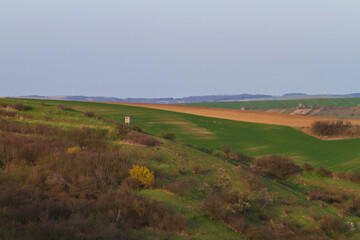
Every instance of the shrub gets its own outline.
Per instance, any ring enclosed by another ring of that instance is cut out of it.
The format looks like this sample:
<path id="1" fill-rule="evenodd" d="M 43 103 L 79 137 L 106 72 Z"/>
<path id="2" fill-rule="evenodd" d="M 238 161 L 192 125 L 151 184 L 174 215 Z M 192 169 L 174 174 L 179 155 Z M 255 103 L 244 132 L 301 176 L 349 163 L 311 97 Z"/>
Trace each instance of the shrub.
<path id="1" fill-rule="evenodd" d="M 138 132 L 142 132 L 142 130 L 139 126 L 135 125 L 131 125 L 131 130 Z"/>
<path id="2" fill-rule="evenodd" d="M 320 224 L 320 229 L 329 234 L 335 234 L 341 232 L 343 228 L 342 222 L 337 218 L 332 216 L 324 216 L 321 221 Z"/>
<path id="3" fill-rule="evenodd" d="M 4 103 L 0 103 L 0 107 L 5 108 L 6 108 L 18 111 L 23 111 L 31 109 L 30 106 L 26 106 L 20 103 L 10 104 Z"/>
<path id="4" fill-rule="evenodd" d="M 46 190 L 49 192 L 59 192 L 66 191 L 68 187 L 69 184 L 64 178 L 61 174 L 57 174 L 55 173 L 46 177 L 44 184 L 46 186 Z"/>
<path id="5" fill-rule="evenodd" d="M 28 110 L 31 108 L 28 106 L 26 106 L 20 103 L 15 103 L 17 104 L 13 104 L 12 107 L 13 108 L 18 111 L 23 111 Z"/>
<path id="6" fill-rule="evenodd" d="M 115 123 L 115 130 L 116 134 L 117 134 L 123 137 L 125 135 L 129 132 L 129 127 L 126 125 L 119 123 Z"/>
<path id="7" fill-rule="evenodd" d="M 15 117 L 18 115 L 14 112 L 6 111 L 7 110 L 0 109 L 0 116 L 7 117 Z"/>
<path id="8" fill-rule="evenodd" d="M 341 203 L 345 201 L 345 196 L 342 194 L 338 194 L 325 192 L 321 192 L 317 190 L 313 190 L 309 192 L 309 200 L 313 201 L 314 200 L 318 200 L 326 202 L 330 204 L 335 203 Z"/>
<path id="9" fill-rule="evenodd" d="M 333 176 L 335 179 L 339 179 L 353 182 L 358 183 L 360 183 L 360 171 L 358 170 L 357 170 L 353 172 L 351 171 L 345 172 L 347 173 L 341 172 L 335 172 L 334 171 Z"/>
<path id="10" fill-rule="evenodd" d="M 244 178 L 244 179 L 249 186 L 250 190 L 255 191 L 262 189 L 264 186 L 263 182 L 254 174 L 252 173 L 248 173 Z"/>
<path id="11" fill-rule="evenodd" d="M 271 174 L 272 175 L 278 178 L 284 178 L 292 176 L 298 174 L 300 171 L 300 167 L 293 162 L 293 160 L 287 157 L 283 157 L 278 155 L 272 155 L 268 157 L 261 157 L 253 160 L 253 163 L 257 166 L 265 170 Z"/>
<path id="12" fill-rule="evenodd" d="M 307 163 L 305 163 L 300 167 L 302 168 L 304 172 L 309 172 L 313 170 L 315 169 L 312 167 L 313 166 Z"/>
<path id="13" fill-rule="evenodd" d="M 63 111 L 72 109 L 70 108 L 72 107 L 66 107 L 62 105 L 58 105 L 57 104 L 56 109 Z"/>
<path id="14" fill-rule="evenodd" d="M 179 181 L 172 181 L 166 185 L 166 189 L 173 193 L 178 195 L 182 197 L 189 193 L 191 191 L 199 185 L 198 180 L 194 178 L 186 178 L 186 179 Z"/>
<path id="15" fill-rule="evenodd" d="M 236 216 L 229 216 L 228 218 L 227 216 L 226 222 L 232 230 L 233 230 L 239 234 L 243 234 L 245 233 L 248 226 L 244 219 L 241 218 Z"/>
<path id="16" fill-rule="evenodd" d="M 137 179 L 140 184 L 145 187 L 149 187 L 150 185 L 154 183 L 154 173 L 151 171 L 145 166 L 137 166 L 133 165 L 132 169 L 129 170 L 130 176 L 135 179 Z"/>
<path id="17" fill-rule="evenodd" d="M 88 117 L 93 118 L 96 116 L 93 112 L 87 111 L 89 112 L 85 112 L 82 114 Z"/>
<path id="18" fill-rule="evenodd" d="M 76 146 L 68 148 L 68 150 L 66 150 L 70 153 L 72 153 L 79 152 L 81 150 L 79 146 Z"/>
<path id="19" fill-rule="evenodd" d="M 161 142 L 154 138 L 145 134 L 137 132 L 128 132 L 125 136 L 125 140 L 131 143 L 144 145 L 148 147 L 152 147 L 161 145 Z"/>
<path id="20" fill-rule="evenodd" d="M 243 154 L 239 151 L 234 151 L 232 154 L 232 158 L 237 161 L 244 162 L 249 162 L 254 158 L 245 155 Z"/>
<path id="21" fill-rule="evenodd" d="M 350 201 L 347 206 L 347 211 L 357 216 L 360 216 L 360 198 L 355 196 L 354 196 L 352 197 L 351 197 Z"/>
<path id="22" fill-rule="evenodd" d="M 196 164 L 196 165 L 193 166 L 193 173 L 196 174 L 201 174 L 202 170 L 201 166 Z"/>
<path id="23" fill-rule="evenodd" d="M 266 207 L 272 204 L 273 204 L 273 200 L 267 188 L 262 188 L 259 192 L 259 196 L 258 200 L 259 204 L 263 207 Z"/>
<path id="24" fill-rule="evenodd" d="M 332 177 L 332 171 L 329 170 L 324 167 L 319 167 L 315 169 L 315 173 L 316 173 L 324 177 Z"/>
<path id="25" fill-rule="evenodd" d="M 126 229 L 137 228 L 147 226 L 154 229 L 171 233 L 185 233 L 187 230 L 187 223 L 185 219 L 182 215 L 173 213 L 165 206 L 153 200 L 141 198 L 131 193 L 123 191 L 113 191 L 103 196 L 96 204 L 95 209 L 98 215 L 99 215 L 111 222 L 115 223 L 121 229 Z"/>
<path id="26" fill-rule="evenodd" d="M 235 190 L 231 190 L 222 194 L 225 202 L 228 204 L 229 204 L 230 209 L 236 213 L 243 213 L 250 209 L 251 205 L 248 199 L 247 195 L 243 194 L 245 193 L 240 193 L 239 191 Z"/>
<path id="27" fill-rule="evenodd" d="M 106 148 L 106 144 L 105 140 L 106 132 L 105 130 L 93 129 L 86 127 L 80 128 L 82 129 L 76 128 L 65 131 L 62 132 L 61 135 L 70 142 L 82 148 L 87 148 L 102 149 Z"/>
<path id="28" fill-rule="evenodd" d="M 228 144 L 223 144 L 221 147 L 227 161 L 231 160 L 230 159 L 230 155 L 232 151 L 231 146 Z"/>
<path id="29" fill-rule="evenodd" d="M 172 141 L 176 141 L 176 135 L 173 133 L 162 131 L 159 135 L 159 137 Z"/>
<path id="30" fill-rule="evenodd" d="M 213 196 L 204 200 L 201 207 L 206 213 L 210 218 L 211 220 L 218 219 L 216 220 L 220 220 L 224 219 L 225 215 L 225 210 L 223 206 L 222 202 L 217 196 L 213 195 Z"/>
<path id="31" fill-rule="evenodd" d="M 263 227 L 248 227 L 245 234 L 246 238 L 250 240 L 271 240 L 276 239 L 273 232 L 270 228 L 262 226 Z"/>
<path id="32" fill-rule="evenodd" d="M 339 121 L 317 121 L 313 123 L 311 127 L 311 131 L 316 134 L 323 136 L 336 136 L 345 134 L 345 131 L 349 128 L 351 127 L 351 123 L 347 123 L 346 126 L 342 120 L 337 120 Z"/>

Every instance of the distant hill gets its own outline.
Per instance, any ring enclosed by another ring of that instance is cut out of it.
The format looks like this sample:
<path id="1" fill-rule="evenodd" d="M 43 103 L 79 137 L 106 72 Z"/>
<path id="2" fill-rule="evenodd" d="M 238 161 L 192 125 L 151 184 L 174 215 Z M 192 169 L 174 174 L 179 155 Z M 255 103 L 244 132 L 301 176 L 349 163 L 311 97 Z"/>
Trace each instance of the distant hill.
<path id="1" fill-rule="evenodd" d="M 46 99 L 61 100 L 89 101 L 106 102 L 118 102 L 141 103 L 146 103 L 169 104 L 184 103 L 207 102 L 212 102 L 233 101 L 256 100 L 269 100 L 274 98 L 270 95 L 254 94 L 240 94 L 238 95 L 220 95 L 198 96 L 193 96 L 181 98 L 124 98 L 106 97 L 96 96 L 98 97 L 80 96 L 43 96 L 35 95 L 21 96 L 20 98 Z"/>
<path id="2" fill-rule="evenodd" d="M 304 93 L 287 93 L 281 96 L 275 96 L 260 94 L 249 94 L 227 95 L 216 95 L 198 96 L 194 96 L 179 98 L 124 98 L 108 97 L 98 96 L 94 97 L 88 96 L 47 96 L 31 95 L 18 97 L 21 98 L 45 99 L 62 100 L 85 101 L 110 102 L 118 102 L 141 103 L 171 104 L 186 103 L 216 102 L 242 101 L 259 100 L 281 100 L 292 99 L 315 98 L 360 98 L 360 93 L 355 93 L 342 95 L 338 94 L 320 95 L 308 95 Z"/>

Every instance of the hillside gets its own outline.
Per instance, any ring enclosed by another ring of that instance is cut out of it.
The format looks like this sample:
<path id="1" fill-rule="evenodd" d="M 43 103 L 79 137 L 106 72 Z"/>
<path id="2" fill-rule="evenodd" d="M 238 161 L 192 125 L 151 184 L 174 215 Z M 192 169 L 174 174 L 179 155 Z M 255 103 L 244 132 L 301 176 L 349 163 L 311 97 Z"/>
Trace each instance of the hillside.
<path id="1" fill-rule="evenodd" d="M 231 121 L 153 109 L 100 103 L 6 99 L 2 99 L 0 130 L 0 160 L 1 164 L 0 185 L 0 236 L 5 239 L 324 239 L 359 239 L 360 224 L 359 176 L 350 172 L 344 175 L 345 169 L 358 169 L 358 139 L 342 141 L 321 141 L 288 127 Z M 155 181 L 150 185 L 140 185 L 128 174 L 133 165 L 146 166 L 155 173 Z M 133 131 L 127 134 L 119 123 L 128 114 L 132 114 L 134 123 L 146 133 Z M 297 164 L 312 163 L 314 167 L 325 166 L 333 171 L 322 168 L 314 169 L 305 164 L 301 169 L 290 160 L 279 156 L 253 159 L 252 156 L 276 154 L 293 157 Z M 156 137 L 164 131 L 174 132 L 177 138 L 176 142 Z M 224 144 L 230 144 L 230 156 L 225 155 Z M 272 159 L 284 164 L 275 168 L 271 165 Z M 245 155 L 235 151 L 241 150 Z"/>

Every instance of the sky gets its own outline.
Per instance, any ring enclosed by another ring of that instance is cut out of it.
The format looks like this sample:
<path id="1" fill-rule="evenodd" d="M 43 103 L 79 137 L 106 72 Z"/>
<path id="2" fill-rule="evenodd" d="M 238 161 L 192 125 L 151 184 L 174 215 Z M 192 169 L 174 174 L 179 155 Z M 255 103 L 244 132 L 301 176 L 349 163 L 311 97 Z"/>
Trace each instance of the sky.
<path id="1" fill-rule="evenodd" d="M 179 97 L 201 95 L 256 93 L 276 95 L 292 92 L 301 92 L 310 94 L 349 93 L 360 92 L 360 0 L 167 0 L 0 0 L 0 96 L 43 95 L 73 95 L 127 97 Z"/>

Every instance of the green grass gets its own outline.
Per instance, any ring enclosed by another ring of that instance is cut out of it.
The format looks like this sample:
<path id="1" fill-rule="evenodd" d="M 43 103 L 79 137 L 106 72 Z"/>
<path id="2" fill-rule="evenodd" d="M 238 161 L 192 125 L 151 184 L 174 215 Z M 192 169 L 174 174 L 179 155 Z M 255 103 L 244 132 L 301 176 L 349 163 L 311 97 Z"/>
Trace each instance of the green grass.
<path id="1" fill-rule="evenodd" d="M 319 105 L 326 107 L 332 106 L 333 107 L 357 107 L 360 103 L 360 98 L 320 98 L 316 99 L 303 99 L 281 100 L 255 101 L 245 101 L 223 102 L 216 102 L 196 103 L 182 104 L 185 105 L 194 106 L 211 107 L 218 108 L 235 109 L 239 109 L 243 106 L 248 110 L 269 109 L 282 108 L 288 108 L 297 107 L 299 103 L 309 106 L 313 106 L 315 107 Z"/>
<path id="2" fill-rule="evenodd" d="M 55 106 L 59 104 L 70 106 L 77 111 L 91 111 L 98 115 L 111 119 L 123 122 L 125 115 L 133 115 L 133 123 L 140 126 L 145 131 L 156 135 L 162 131 L 174 132 L 176 134 L 178 141 L 217 150 L 220 150 L 222 144 L 230 144 L 233 150 L 238 150 L 246 154 L 253 156 L 257 156 L 273 154 L 278 154 L 294 158 L 297 163 L 309 163 L 316 167 L 319 166 L 324 166 L 332 170 L 340 170 L 342 171 L 360 169 L 360 139 L 335 140 L 329 141 L 321 140 L 303 133 L 290 127 L 242 122 L 191 115 L 161 110 L 111 104 L 87 102 L 63 101 L 45 101 L 46 104 Z M 79 117 L 77 113 L 73 118 L 81 124 L 81 121 L 88 119 L 88 124 L 94 121 L 101 122 L 83 116 Z M 26 100 L 31 103 L 40 105 L 40 100 Z M 58 124 L 67 124 L 59 120 L 58 118 Z M 25 101 L 23 100 L 8 100 L 11 101 Z"/>

